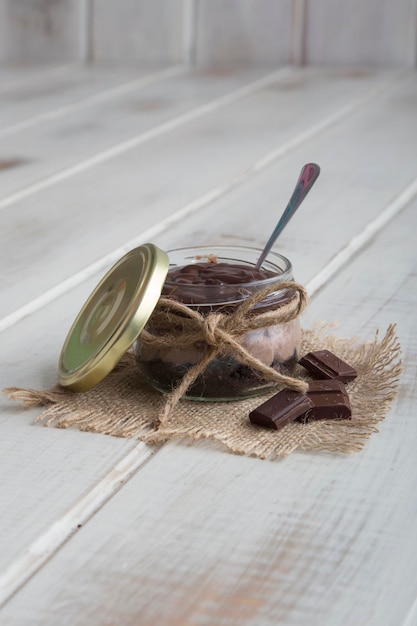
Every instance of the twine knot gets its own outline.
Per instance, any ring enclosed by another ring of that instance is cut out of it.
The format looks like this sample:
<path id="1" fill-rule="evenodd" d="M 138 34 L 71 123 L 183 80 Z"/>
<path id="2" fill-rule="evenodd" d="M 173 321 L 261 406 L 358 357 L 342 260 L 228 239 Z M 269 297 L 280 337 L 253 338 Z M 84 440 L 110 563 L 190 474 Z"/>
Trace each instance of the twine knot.
<path id="1" fill-rule="evenodd" d="M 146 328 L 141 334 L 140 339 L 141 343 L 161 348 L 175 347 L 180 348 L 190 347 L 198 343 L 202 345 L 200 360 L 188 370 L 176 387 L 167 397 L 165 405 L 159 418 L 162 424 L 168 420 L 176 404 L 194 382 L 205 370 L 210 362 L 221 352 L 227 352 L 239 361 L 261 374 L 264 379 L 281 384 L 302 392 L 307 391 L 307 384 L 302 380 L 284 375 L 261 361 L 246 350 L 239 341 L 248 332 L 282 323 L 286 323 L 298 317 L 307 305 L 308 297 L 303 285 L 292 282 L 277 282 L 247 298 L 231 312 L 214 312 L 204 315 L 195 309 L 169 298 L 161 297 Z M 276 292 L 288 290 L 293 295 L 289 301 L 274 308 L 256 312 L 256 305 L 262 302 L 270 295 Z"/>
<path id="2" fill-rule="evenodd" d="M 220 347 L 221 344 L 224 343 L 223 336 L 220 331 L 222 321 L 224 316 L 219 313 L 212 313 L 205 318 L 203 318 L 201 327 L 204 336 L 204 340 L 209 346 L 216 347 Z"/>

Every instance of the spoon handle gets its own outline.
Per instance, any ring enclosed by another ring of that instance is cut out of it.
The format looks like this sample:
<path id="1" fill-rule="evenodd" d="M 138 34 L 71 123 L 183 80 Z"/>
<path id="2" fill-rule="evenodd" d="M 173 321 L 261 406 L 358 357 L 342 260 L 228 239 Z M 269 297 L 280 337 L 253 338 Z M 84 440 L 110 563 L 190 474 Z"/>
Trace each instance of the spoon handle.
<path id="1" fill-rule="evenodd" d="M 302 168 L 300 175 L 293 193 L 284 212 L 264 248 L 256 264 L 255 268 L 259 270 L 262 264 L 280 233 L 281 233 L 297 209 L 300 205 L 318 177 L 320 172 L 320 168 L 317 164 L 309 163 Z"/>

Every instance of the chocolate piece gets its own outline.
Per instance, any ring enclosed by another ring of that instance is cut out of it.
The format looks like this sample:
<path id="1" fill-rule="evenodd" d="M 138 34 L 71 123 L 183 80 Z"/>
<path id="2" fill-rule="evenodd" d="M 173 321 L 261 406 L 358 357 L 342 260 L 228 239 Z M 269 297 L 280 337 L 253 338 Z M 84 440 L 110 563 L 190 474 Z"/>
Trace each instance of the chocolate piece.
<path id="1" fill-rule="evenodd" d="M 251 423 L 270 428 L 280 429 L 304 414 L 313 407 L 313 403 L 306 395 L 299 392 L 288 389 L 284 389 L 253 410 L 249 415 Z"/>
<path id="2" fill-rule="evenodd" d="M 357 377 L 357 371 L 351 366 L 339 358 L 334 354 L 328 350 L 318 350 L 320 351 L 311 352 L 300 359 L 299 364 L 306 368 L 311 374 L 321 379 L 336 379 L 345 382 Z"/>
<path id="3" fill-rule="evenodd" d="M 299 421 L 305 421 L 327 419 L 351 419 L 351 409 L 349 397 L 346 389 L 343 383 L 338 380 L 335 379 L 331 380 L 318 380 L 310 382 L 307 396 L 313 406 L 307 410 L 305 414 Z"/>

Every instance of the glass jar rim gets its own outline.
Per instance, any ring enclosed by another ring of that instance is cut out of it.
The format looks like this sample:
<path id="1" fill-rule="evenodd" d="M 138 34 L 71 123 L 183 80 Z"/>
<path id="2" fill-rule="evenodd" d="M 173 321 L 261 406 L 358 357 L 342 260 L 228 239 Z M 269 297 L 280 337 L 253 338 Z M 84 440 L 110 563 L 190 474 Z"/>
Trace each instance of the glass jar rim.
<path id="1" fill-rule="evenodd" d="M 228 245 L 206 245 L 175 248 L 167 251 L 170 260 L 169 269 L 180 266 L 179 264 L 171 262 L 172 254 L 184 254 L 184 261 L 183 266 L 189 264 L 203 262 L 211 256 L 220 257 L 220 261 L 244 264 L 254 267 L 262 251 L 256 247 Z M 233 301 L 229 300 L 222 303 L 214 297 L 219 289 L 219 285 L 204 285 L 206 293 L 213 294 L 213 303 L 229 305 L 240 302 L 249 296 L 251 291 L 265 288 L 277 282 L 293 281 L 291 261 L 285 256 L 271 250 L 261 267 L 266 270 L 276 272 L 275 275 L 245 283 L 229 283 L 224 287 L 243 291 L 240 298 Z M 168 287 L 176 287 L 177 283 L 169 281 L 169 270 L 164 285 Z M 252 260 L 239 258 L 239 253 L 252 255 Z M 276 297 L 284 294 L 287 290 L 278 290 L 272 294 Z M 187 285 L 187 289 L 201 289 L 201 284 L 197 285 Z M 188 307 L 197 305 L 184 302 Z M 199 306 L 209 306 L 202 304 Z"/>

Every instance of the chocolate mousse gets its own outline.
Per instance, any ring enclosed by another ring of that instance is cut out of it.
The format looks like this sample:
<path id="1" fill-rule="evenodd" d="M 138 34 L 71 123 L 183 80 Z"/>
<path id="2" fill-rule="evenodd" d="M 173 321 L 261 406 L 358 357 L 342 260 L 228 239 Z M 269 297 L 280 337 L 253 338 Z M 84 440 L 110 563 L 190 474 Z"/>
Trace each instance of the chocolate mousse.
<path id="1" fill-rule="evenodd" d="M 246 293 L 253 293 L 253 282 L 262 281 L 269 278 L 274 278 L 275 274 L 268 270 L 257 270 L 253 267 L 235 263 L 216 262 L 212 259 L 211 261 L 194 263 L 181 267 L 174 267 L 169 270 L 163 290 L 163 294 L 187 304 L 205 305 L 210 304 L 215 308 L 224 302 L 234 301 Z"/>

